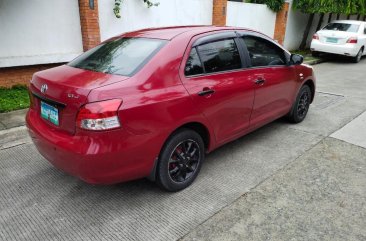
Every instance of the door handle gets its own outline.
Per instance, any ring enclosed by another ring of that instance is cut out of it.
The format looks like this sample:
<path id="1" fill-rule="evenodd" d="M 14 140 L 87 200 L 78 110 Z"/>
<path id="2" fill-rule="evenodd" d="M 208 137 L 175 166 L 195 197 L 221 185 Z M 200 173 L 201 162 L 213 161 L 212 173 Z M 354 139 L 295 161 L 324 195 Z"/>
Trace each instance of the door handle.
<path id="1" fill-rule="evenodd" d="M 259 85 L 263 85 L 265 83 L 265 79 L 261 78 L 258 78 L 255 82 L 255 84 Z"/>
<path id="2" fill-rule="evenodd" d="M 206 89 L 205 87 L 205 89 L 199 92 L 198 93 L 199 96 L 203 96 L 210 95 L 215 93 L 215 90 L 211 89 Z"/>

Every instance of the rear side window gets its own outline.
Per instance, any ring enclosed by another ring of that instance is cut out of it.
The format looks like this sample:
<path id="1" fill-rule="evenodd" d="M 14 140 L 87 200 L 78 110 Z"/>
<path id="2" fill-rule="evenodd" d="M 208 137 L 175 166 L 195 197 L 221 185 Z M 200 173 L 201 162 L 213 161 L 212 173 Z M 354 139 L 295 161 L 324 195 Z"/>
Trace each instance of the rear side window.
<path id="1" fill-rule="evenodd" d="M 360 27 L 360 25 L 355 24 L 337 23 L 330 23 L 324 27 L 324 30 L 328 30 L 339 31 L 346 32 L 357 33 Z"/>
<path id="2" fill-rule="evenodd" d="M 210 73 L 238 69 L 242 67 L 240 56 L 238 49 L 233 39 L 222 40 L 202 45 L 197 47 L 199 55 L 202 61 L 206 73 Z"/>
<path id="3" fill-rule="evenodd" d="M 126 76 L 131 76 L 138 70 L 163 46 L 166 41 L 165 40 L 142 38 L 122 38 L 114 40 L 102 44 L 86 52 L 68 64 L 70 66 L 93 71 Z"/>
<path id="4" fill-rule="evenodd" d="M 286 65 L 286 59 L 285 52 L 281 48 L 267 40 L 258 37 L 250 36 L 244 36 L 243 39 L 248 50 L 251 61 L 252 67 L 258 67 Z"/>
<path id="5" fill-rule="evenodd" d="M 196 48 L 193 48 L 190 54 L 185 67 L 185 75 L 188 76 L 196 75 L 204 73 L 204 72 L 201 61 L 200 61 Z"/>

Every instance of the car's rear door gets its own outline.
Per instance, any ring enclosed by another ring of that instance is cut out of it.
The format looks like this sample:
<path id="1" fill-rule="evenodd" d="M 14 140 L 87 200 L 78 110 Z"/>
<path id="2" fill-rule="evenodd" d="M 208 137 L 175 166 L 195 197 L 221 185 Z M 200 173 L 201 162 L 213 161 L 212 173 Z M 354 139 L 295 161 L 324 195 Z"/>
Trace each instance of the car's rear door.
<path id="1" fill-rule="evenodd" d="M 208 120 L 214 130 L 218 144 L 223 143 L 237 136 L 249 127 L 250 117 L 254 99 L 254 88 L 253 83 L 249 81 L 244 71 L 245 65 L 243 58 L 243 50 L 238 42 L 237 35 L 233 32 L 221 32 L 192 40 L 187 50 L 186 56 L 183 61 L 184 69 L 181 74 L 182 80 L 194 103 Z"/>
<path id="2" fill-rule="evenodd" d="M 246 70 L 248 75 L 250 75 L 255 86 L 255 100 L 253 108 L 253 112 L 251 118 L 251 127 L 255 128 L 256 127 L 267 123 L 289 112 L 294 100 L 298 86 L 298 81 L 301 76 L 297 76 L 295 67 L 288 64 L 290 55 L 275 43 L 267 38 L 258 34 L 243 33 L 241 37 L 244 44 L 248 60 L 251 66 Z"/>

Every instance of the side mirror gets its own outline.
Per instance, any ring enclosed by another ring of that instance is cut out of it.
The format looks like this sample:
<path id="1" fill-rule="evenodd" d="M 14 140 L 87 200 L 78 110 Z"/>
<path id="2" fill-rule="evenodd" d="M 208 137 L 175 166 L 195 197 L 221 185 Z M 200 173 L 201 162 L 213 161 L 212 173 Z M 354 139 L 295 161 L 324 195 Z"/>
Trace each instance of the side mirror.
<path id="1" fill-rule="evenodd" d="M 301 55 L 297 54 L 292 54 L 290 60 L 290 64 L 293 65 L 301 65 L 303 63 L 304 59 L 305 58 Z"/>

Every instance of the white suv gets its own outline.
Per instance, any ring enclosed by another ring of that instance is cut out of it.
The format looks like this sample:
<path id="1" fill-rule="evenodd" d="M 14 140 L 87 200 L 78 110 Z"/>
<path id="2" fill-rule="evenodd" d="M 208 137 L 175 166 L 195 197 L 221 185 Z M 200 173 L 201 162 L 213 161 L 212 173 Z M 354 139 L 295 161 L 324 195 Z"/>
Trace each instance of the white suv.
<path id="1" fill-rule="evenodd" d="M 340 20 L 338 21 L 334 21 L 325 26 L 323 29 L 314 34 L 311 45 L 311 50 L 314 56 L 316 56 L 320 53 L 328 53 L 341 55 L 348 56 L 352 57 L 353 61 L 357 63 L 360 61 L 363 55 L 366 55 L 366 22 L 349 20 Z"/>

